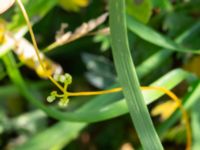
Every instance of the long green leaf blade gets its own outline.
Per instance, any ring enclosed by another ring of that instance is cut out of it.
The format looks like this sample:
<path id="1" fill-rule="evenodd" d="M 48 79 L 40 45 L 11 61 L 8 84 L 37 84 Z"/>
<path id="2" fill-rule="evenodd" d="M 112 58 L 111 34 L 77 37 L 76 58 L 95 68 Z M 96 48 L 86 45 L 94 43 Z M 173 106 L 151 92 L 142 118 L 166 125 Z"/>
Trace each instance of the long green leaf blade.
<path id="1" fill-rule="evenodd" d="M 125 4 L 124 0 L 109 0 L 110 21 L 111 37 L 112 45 L 112 49 L 115 65 L 117 72 L 123 91 L 129 110 L 132 120 L 134 124 L 142 145 L 145 150 L 159 150 L 163 149 L 162 145 L 155 130 L 147 108 L 141 93 L 140 88 L 135 69 L 131 56 L 128 44 L 125 16 Z"/>
<path id="2" fill-rule="evenodd" d="M 192 122 L 191 123 L 192 131 L 193 131 L 192 133 L 193 137 L 193 141 L 192 150 L 199 150 L 200 148 L 200 142 L 199 144 L 200 138 L 200 109 L 199 111 L 200 103 L 198 102 L 196 102 L 194 106 L 193 104 L 191 115 Z"/>
<path id="3" fill-rule="evenodd" d="M 131 17 L 127 15 L 127 25 L 130 31 L 134 32 L 137 35 L 141 38 L 151 43 L 164 48 L 175 51 L 184 52 L 200 53 L 200 51 L 199 49 L 197 50 L 186 48 L 175 42 L 171 39 L 159 33 L 147 26 L 138 21 L 132 17 Z M 178 40 L 179 41 L 182 39 Z M 197 25 L 198 27 L 198 24 Z"/>
<path id="4" fill-rule="evenodd" d="M 57 150 L 61 149 L 66 145 L 69 143 L 79 135 L 79 132 L 88 124 L 83 123 L 67 122 L 62 121 L 49 128 L 42 132 L 43 133 L 38 134 L 32 138 L 26 143 L 21 146 L 20 146 L 15 150 L 27 150 L 31 149 L 36 150 Z M 47 143 L 48 141 L 48 145 Z"/>

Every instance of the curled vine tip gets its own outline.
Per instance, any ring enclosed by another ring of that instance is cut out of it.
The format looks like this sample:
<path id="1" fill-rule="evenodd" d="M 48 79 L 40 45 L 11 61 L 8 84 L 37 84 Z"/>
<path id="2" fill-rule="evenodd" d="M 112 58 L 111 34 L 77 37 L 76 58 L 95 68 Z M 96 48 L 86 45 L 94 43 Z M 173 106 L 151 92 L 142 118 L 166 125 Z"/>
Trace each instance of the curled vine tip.
<path id="1" fill-rule="evenodd" d="M 48 97 L 47 96 L 47 101 L 50 103 L 54 101 L 55 100 L 56 100 L 57 95 L 57 91 L 52 91 Z"/>
<path id="2" fill-rule="evenodd" d="M 50 103 L 56 101 L 54 100 L 59 99 L 58 105 L 61 107 L 64 107 L 68 105 L 69 100 L 68 96 L 69 96 L 67 89 L 70 83 L 71 85 L 72 81 L 72 76 L 70 74 L 66 73 L 64 74 L 55 74 L 53 77 L 56 81 L 62 83 L 63 88 L 64 90 L 62 94 L 58 94 L 57 91 L 52 91 L 48 97 L 47 96 L 47 101 Z"/>
<path id="3" fill-rule="evenodd" d="M 56 98 L 56 97 L 50 95 L 50 96 L 47 97 L 47 101 L 50 103 L 54 101 Z"/>

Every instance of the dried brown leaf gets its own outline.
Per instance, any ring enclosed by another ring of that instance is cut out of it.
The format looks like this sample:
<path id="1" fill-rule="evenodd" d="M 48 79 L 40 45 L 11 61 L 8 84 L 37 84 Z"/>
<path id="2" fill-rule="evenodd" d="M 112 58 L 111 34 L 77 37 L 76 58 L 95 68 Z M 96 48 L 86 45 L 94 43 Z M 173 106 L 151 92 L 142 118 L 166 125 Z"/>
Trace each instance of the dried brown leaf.
<path id="1" fill-rule="evenodd" d="M 68 43 L 77 39 L 84 36 L 101 24 L 107 19 L 108 15 L 108 13 L 104 13 L 104 14 L 97 18 L 98 19 L 93 19 L 86 23 L 84 23 L 73 32 L 75 33 L 68 32 L 66 33 L 62 36 L 56 40 L 57 43 L 61 45 L 67 43 Z"/>
<path id="2" fill-rule="evenodd" d="M 67 27 L 68 29 L 68 24 L 66 23 L 62 23 L 60 28 L 56 33 L 56 40 L 63 36 L 65 34 L 64 31 Z"/>

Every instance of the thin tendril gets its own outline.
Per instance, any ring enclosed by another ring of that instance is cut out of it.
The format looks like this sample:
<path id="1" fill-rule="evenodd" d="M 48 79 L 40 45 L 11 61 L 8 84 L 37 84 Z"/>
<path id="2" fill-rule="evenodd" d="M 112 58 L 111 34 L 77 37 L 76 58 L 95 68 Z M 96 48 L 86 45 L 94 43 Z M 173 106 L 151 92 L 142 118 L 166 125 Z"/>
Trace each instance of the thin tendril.
<path id="1" fill-rule="evenodd" d="M 164 93 L 170 97 L 178 106 L 182 113 L 182 116 L 185 122 L 186 129 L 187 141 L 186 150 L 190 150 L 191 148 L 191 130 L 190 126 L 189 119 L 187 112 L 183 106 L 181 101 L 174 93 L 169 90 L 168 90 L 165 88 L 152 86 L 150 87 L 141 87 L 142 90 L 158 90 Z"/>
<path id="2" fill-rule="evenodd" d="M 46 74 L 52 83 L 54 83 L 63 93 L 64 91 L 64 90 L 62 86 L 55 80 L 54 79 L 51 75 L 48 74 L 44 65 L 40 56 L 40 54 L 37 44 L 33 31 L 32 26 L 29 19 L 28 15 L 21 1 L 22 0 L 16 0 L 17 3 L 24 17 L 28 27 L 32 41 L 36 55 L 38 59 L 39 63 Z"/>
<path id="3" fill-rule="evenodd" d="M 91 91 L 83 92 L 68 92 L 68 95 L 71 96 L 84 96 L 99 95 L 106 94 L 118 92 L 122 91 L 122 88 L 115 88 L 113 89 L 107 90 L 97 91 L 89 92 Z"/>
<path id="4" fill-rule="evenodd" d="M 183 106 L 181 101 L 174 93 L 169 90 L 168 90 L 165 88 L 152 86 L 146 87 L 148 86 L 143 86 L 142 85 L 141 90 L 155 90 L 160 91 L 164 93 L 170 97 L 178 106 L 182 113 L 182 116 L 185 122 L 186 129 L 187 141 L 186 150 L 190 150 L 191 148 L 191 134 L 190 125 L 187 112 Z M 81 92 L 68 92 L 68 96 L 86 96 L 97 95 L 113 93 L 122 91 L 122 88 L 114 88 L 114 89 L 99 91 L 89 92 L 91 91 Z"/>

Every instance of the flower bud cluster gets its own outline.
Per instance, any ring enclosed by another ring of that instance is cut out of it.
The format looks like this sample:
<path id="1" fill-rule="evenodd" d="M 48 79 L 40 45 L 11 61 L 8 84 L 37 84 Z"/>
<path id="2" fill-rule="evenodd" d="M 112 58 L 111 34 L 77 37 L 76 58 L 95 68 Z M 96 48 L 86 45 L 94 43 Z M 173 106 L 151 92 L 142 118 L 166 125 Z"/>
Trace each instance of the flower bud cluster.
<path id="1" fill-rule="evenodd" d="M 67 106 L 68 102 L 69 102 L 67 89 L 69 84 L 73 83 L 72 82 L 72 78 L 70 74 L 66 73 L 64 75 L 56 74 L 52 77 L 55 79 L 55 80 L 63 84 L 63 88 L 64 90 L 63 94 L 58 94 L 57 91 L 52 91 L 48 97 L 47 96 L 47 101 L 50 103 L 54 102 L 57 98 L 59 98 L 59 102 L 58 105 L 62 107 L 63 107 Z"/>

